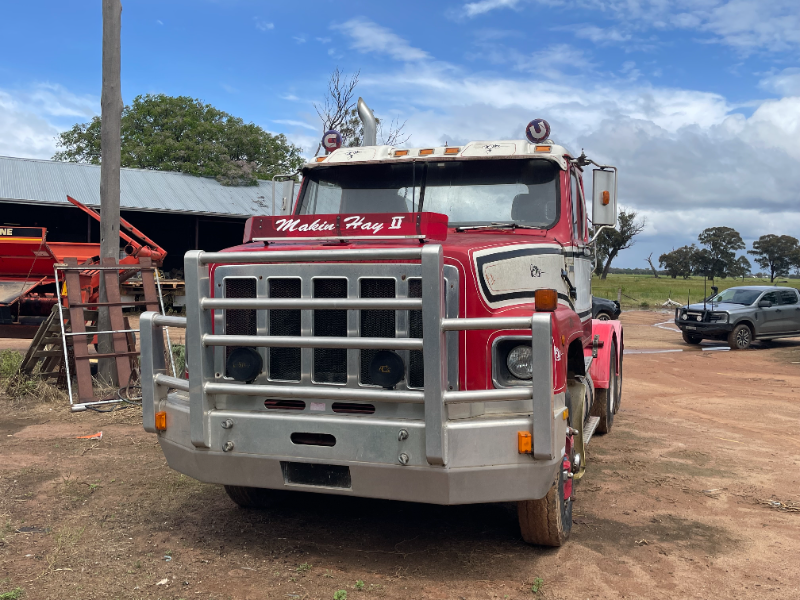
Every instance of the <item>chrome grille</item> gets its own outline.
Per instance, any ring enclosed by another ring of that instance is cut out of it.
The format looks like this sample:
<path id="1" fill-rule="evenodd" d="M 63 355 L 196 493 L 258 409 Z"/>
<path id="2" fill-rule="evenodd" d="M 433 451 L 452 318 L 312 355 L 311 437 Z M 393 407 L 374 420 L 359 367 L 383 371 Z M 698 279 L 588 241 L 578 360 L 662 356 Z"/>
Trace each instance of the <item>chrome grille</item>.
<path id="1" fill-rule="evenodd" d="M 257 331 L 256 320 L 256 310 L 229 310 L 225 311 L 225 329 L 227 334 L 232 335 L 256 335 Z M 245 278 L 226 278 L 225 282 L 224 295 L 227 298 L 257 298 L 256 283 L 256 279 L 252 277 Z M 232 347 L 226 347 L 225 357 L 227 362 L 228 357 L 234 348 Z"/>
<path id="2" fill-rule="evenodd" d="M 360 337 L 371 337 L 394 338 L 396 334 L 396 311 L 390 310 L 365 310 L 360 312 Z M 360 298 L 394 298 L 396 294 L 396 283 L 394 279 L 360 279 Z M 360 383 L 368 385 L 374 385 L 369 372 L 369 367 L 373 357 L 380 350 L 360 350 Z"/>
<path id="3" fill-rule="evenodd" d="M 279 380 L 296 381 L 301 381 L 301 348 L 269 348 L 269 368 L 270 378 Z M 301 336 L 301 310 L 270 310 L 269 315 L 269 334 L 275 336 Z M 301 298 L 301 280 L 297 278 L 270 278 L 269 283 L 269 298 Z"/>
<path id="4" fill-rule="evenodd" d="M 331 383 L 344 384 L 347 380 L 347 351 L 343 349 L 326 349 L 314 348 L 313 353 L 313 381 L 319 383 Z M 319 310 L 314 312 L 313 323 L 313 331 L 316 336 L 347 337 L 347 310 Z M 348 281 L 342 278 L 334 279 L 325 279 L 315 278 L 313 282 L 313 294 L 315 298 L 347 298 Z"/>
<path id="5" fill-rule="evenodd" d="M 409 387 L 418 388 L 424 388 L 424 372 L 423 351 L 414 350 L 409 352 L 408 379 L 408 383 Z M 423 338 L 422 319 L 422 311 L 409 311 L 409 338 Z M 408 297 L 413 298 L 422 298 L 422 292 L 421 279 L 411 279 L 408 283 Z"/>

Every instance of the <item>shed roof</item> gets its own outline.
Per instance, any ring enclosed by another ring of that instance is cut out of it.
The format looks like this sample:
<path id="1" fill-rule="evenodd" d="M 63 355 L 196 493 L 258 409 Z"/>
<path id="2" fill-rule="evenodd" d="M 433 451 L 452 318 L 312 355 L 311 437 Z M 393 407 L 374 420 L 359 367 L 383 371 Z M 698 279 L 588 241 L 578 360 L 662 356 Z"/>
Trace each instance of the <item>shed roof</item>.
<path id="1" fill-rule="evenodd" d="M 121 209 L 209 215 L 248 217 L 256 214 L 269 215 L 272 207 L 272 181 L 259 181 L 257 186 L 223 186 L 213 178 L 199 177 L 173 172 L 123 168 L 121 172 Z M 28 204 L 69 205 L 66 196 L 70 195 L 86 205 L 100 207 L 100 166 L 85 164 L 11 157 L 0 157 L 0 202 L 12 202 Z M 276 192 L 276 212 L 280 212 L 281 197 L 287 193 L 279 182 Z"/>

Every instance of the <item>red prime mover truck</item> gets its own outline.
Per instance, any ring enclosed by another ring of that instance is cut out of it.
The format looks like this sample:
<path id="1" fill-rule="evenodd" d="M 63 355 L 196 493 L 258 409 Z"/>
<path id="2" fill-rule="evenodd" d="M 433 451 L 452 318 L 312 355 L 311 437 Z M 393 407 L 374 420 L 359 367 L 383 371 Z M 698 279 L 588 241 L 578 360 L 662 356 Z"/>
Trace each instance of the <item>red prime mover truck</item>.
<path id="1" fill-rule="evenodd" d="M 335 132 L 328 132 L 323 143 L 334 150 L 302 167 L 302 186 L 291 215 L 250 218 L 242 245 L 220 252 L 189 251 L 185 256 L 186 318 L 146 313 L 141 317 L 143 410 L 144 429 L 156 433 L 170 467 L 202 481 L 223 484 L 232 500 L 243 507 L 266 507 L 279 489 L 444 504 L 517 501 L 522 538 L 531 543 L 559 547 L 570 535 L 574 483 L 587 468 L 584 447 L 594 431 L 609 432 L 620 403 L 623 336 L 620 322 L 592 320 L 590 287 L 593 259 L 582 181 L 583 168 L 595 163 L 550 141 L 548 123 L 535 119 L 526 129 L 528 140 L 472 142 L 459 146 L 404 149 L 375 145 L 373 116 L 360 99 L 366 146 L 347 148 Z M 616 169 L 596 164 L 592 204 L 594 229 L 616 223 Z M 189 379 L 168 376 L 164 363 L 163 326 L 185 326 Z"/>

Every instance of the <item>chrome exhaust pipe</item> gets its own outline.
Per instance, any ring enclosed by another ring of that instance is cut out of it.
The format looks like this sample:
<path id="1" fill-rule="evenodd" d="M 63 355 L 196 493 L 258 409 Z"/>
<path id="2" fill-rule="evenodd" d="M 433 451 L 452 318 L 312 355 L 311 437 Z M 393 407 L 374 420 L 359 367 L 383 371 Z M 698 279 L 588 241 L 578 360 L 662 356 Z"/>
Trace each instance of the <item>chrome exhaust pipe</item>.
<path id="1" fill-rule="evenodd" d="M 357 111 L 362 124 L 363 129 L 362 146 L 373 146 L 377 145 L 376 137 L 377 135 L 377 125 L 376 120 L 372 111 L 366 104 L 363 99 L 364 98 L 359 97 L 357 105 Z"/>

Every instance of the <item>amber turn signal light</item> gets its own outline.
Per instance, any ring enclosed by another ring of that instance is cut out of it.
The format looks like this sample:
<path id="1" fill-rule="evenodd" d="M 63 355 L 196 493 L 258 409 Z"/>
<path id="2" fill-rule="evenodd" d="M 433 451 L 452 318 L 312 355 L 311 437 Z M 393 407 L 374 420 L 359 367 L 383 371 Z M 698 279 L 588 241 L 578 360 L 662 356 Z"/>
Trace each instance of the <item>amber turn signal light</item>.
<path id="1" fill-rule="evenodd" d="M 610 192 L 608 191 L 603 191 L 602 194 L 602 204 L 604 205 L 608 205 L 610 201 Z"/>
<path id="2" fill-rule="evenodd" d="M 166 412 L 160 411 L 155 414 L 155 426 L 158 431 L 163 431 L 167 429 L 166 422 Z"/>
<path id="3" fill-rule="evenodd" d="M 518 450 L 520 454 L 532 454 L 532 436 L 530 432 L 524 431 L 518 431 Z"/>
<path id="4" fill-rule="evenodd" d="M 537 289 L 535 293 L 534 299 L 536 311 L 555 311 L 558 303 L 558 296 L 556 290 L 552 289 Z"/>

